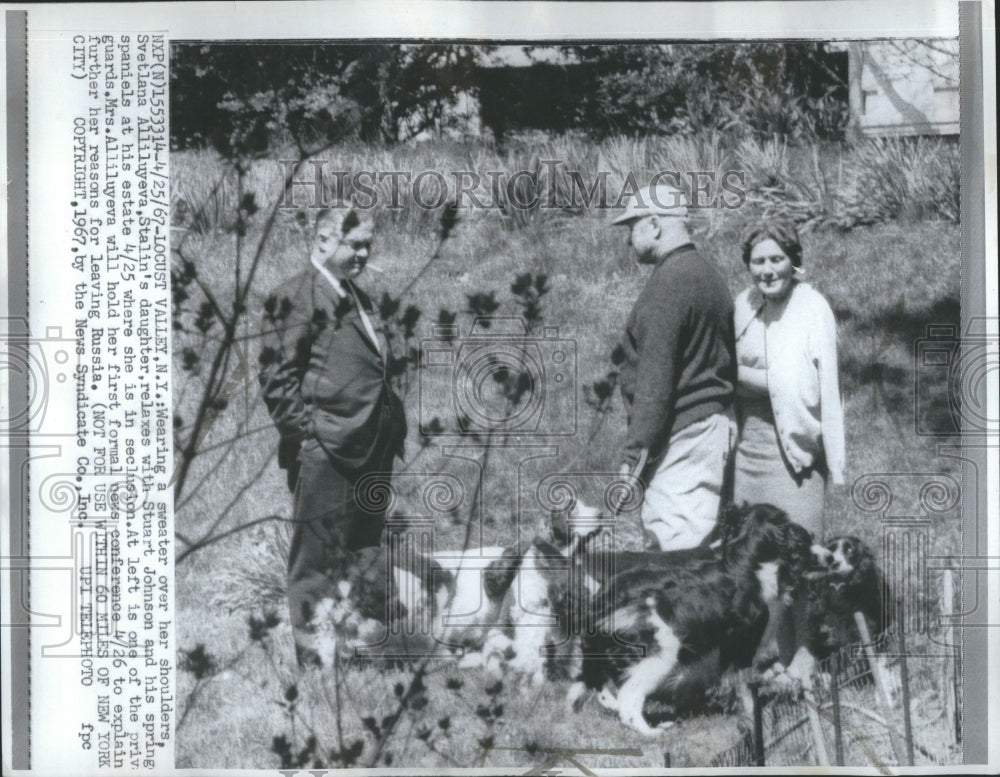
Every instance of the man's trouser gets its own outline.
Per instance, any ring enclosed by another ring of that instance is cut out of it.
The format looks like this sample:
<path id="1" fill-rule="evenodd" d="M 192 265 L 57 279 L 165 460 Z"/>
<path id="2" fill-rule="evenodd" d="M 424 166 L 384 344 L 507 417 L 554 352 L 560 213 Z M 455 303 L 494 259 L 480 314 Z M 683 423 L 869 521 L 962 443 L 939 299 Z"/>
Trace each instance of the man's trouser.
<path id="1" fill-rule="evenodd" d="M 651 549 L 676 550 L 696 547 L 714 526 L 717 518 L 728 458 L 735 444 L 737 427 L 733 412 L 726 411 L 695 422 L 673 433 L 666 450 L 658 462 L 645 490 L 641 516 L 646 533 L 647 546 Z"/>
<path id="2" fill-rule="evenodd" d="M 287 589 L 291 622 L 300 664 L 321 663 L 314 644 L 316 630 L 313 617 L 324 598 L 335 598 L 337 582 L 345 577 L 345 564 L 350 563 L 350 554 L 344 552 L 379 545 L 385 521 L 385 512 L 366 509 L 356 500 L 355 487 L 362 476 L 371 477 L 377 472 L 384 476 L 387 485 L 390 478 L 393 460 L 390 455 L 382 467 L 348 476 L 336 469 L 318 445 L 306 443 L 300 455 L 300 468 L 294 486 L 293 532 L 290 544 L 287 572 Z"/>

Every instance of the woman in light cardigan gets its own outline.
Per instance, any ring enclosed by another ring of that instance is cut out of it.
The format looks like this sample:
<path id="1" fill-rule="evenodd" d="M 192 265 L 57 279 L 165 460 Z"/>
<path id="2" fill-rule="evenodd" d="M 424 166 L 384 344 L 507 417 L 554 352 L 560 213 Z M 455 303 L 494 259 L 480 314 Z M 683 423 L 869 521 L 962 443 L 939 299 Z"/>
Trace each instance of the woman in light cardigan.
<path id="1" fill-rule="evenodd" d="M 824 537 L 824 501 L 828 481 L 844 483 L 845 446 L 842 404 L 839 388 L 836 323 L 827 299 L 801 279 L 802 249 L 796 229 L 792 223 L 773 221 L 751 227 L 743 235 L 742 256 L 754 283 L 735 300 L 734 315 L 738 371 L 737 402 L 741 430 L 733 464 L 733 502 L 770 503 L 786 511 L 791 519 L 810 531 L 818 542 Z M 796 645 L 803 645 L 805 624 L 801 613 L 781 617 L 777 635 L 782 661 L 787 665 Z"/>
<path id="2" fill-rule="evenodd" d="M 740 420 L 740 438 L 734 461 L 734 502 L 768 502 L 781 508 L 820 540 L 824 536 L 823 507 L 827 480 L 842 485 L 845 455 L 843 415 L 839 388 L 836 327 L 833 313 L 824 296 L 800 279 L 802 250 L 794 224 L 771 222 L 749 228 L 744 236 L 742 250 L 753 284 L 735 299 L 735 324 Z"/>

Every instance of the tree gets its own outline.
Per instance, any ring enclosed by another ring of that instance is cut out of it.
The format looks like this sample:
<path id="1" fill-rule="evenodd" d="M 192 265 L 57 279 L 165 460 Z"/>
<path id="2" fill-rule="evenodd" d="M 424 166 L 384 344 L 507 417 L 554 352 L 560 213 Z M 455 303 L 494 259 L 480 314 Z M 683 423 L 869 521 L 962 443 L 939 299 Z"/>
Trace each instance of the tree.
<path id="1" fill-rule="evenodd" d="M 737 138 L 747 135 L 762 137 L 840 137 L 847 122 L 846 54 L 830 51 L 824 43 L 762 43 L 634 45 L 630 44 L 562 46 L 567 61 L 588 65 L 589 83 L 581 91 L 579 125 L 597 135 L 719 132 Z"/>
<path id="2" fill-rule="evenodd" d="M 214 44 L 173 44 L 171 74 L 171 100 L 172 142 L 174 149 L 209 144 L 228 156 L 234 153 L 260 153 L 297 139 L 313 143 L 355 137 L 392 144 L 427 130 L 442 130 L 454 117 L 452 110 L 462 94 L 475 92 L 474 73 L 477 61 L 488 54 L 492 46 L 429 44 L 326 44 L 283 42 L 249 45 Z"/>

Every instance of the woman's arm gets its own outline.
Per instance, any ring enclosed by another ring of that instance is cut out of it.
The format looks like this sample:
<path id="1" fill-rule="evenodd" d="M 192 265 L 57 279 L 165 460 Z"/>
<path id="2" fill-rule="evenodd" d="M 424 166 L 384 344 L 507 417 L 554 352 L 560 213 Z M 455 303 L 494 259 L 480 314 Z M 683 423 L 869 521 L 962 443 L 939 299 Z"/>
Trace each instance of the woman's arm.
<path id="1" fill-rule="evenodd" d="M 736 394 L 738 398 L 754 399 L 769 395 L 766 368 L 754 367 L 740 363 L 745 358 L 749 361 L 757 361 L 746 357 L 745 352 L 748 348 L 746 338 L 763 337 L 763 333 L 759 331 L 755 333 L 750 329 L 758 314 L 762 301 L 753 299 L 755 288 L 751 286 L 739 294 L 734 301 L 734 325 L 736 337 L 736 351 L 738 368 Z"/>
<path id="2" fill-rule="evenodd" d="M 768 396 L 768 392 L 767 372 L 766 368 L 760 368 L 741 365 L 738 368 L 737 395 L 748 398 L 755 398 L 763 396 Z"/>
<path id="3" fill-rule="evenodd" d="M 839 485 L 844 483 L 845 455 L 845 442 L 843 410 L 839 381 L 836 323 L 833 313 L 825 299 L 821 298 L 821 307 L 818 318 L 818 325 L 815 330 L 815 346 L 819 372 L 821 425 L 824 451 L 832 482 Z"/>

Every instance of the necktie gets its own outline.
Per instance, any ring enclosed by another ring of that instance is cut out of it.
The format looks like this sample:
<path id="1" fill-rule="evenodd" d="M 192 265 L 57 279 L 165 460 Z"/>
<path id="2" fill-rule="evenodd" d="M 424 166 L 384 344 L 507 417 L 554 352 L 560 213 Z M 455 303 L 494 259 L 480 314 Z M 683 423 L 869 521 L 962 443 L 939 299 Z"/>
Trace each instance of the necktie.
<path id="1" fill-rule="evenodd" d="M 344 284 L 350 292 L 356 304 L 363 325 L 368 335 L 378 351 L 381 353 L 381 347 L 379 339 L 375 330 L 360 300 L 352 283 L 345 281 Z"/>

